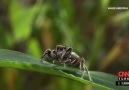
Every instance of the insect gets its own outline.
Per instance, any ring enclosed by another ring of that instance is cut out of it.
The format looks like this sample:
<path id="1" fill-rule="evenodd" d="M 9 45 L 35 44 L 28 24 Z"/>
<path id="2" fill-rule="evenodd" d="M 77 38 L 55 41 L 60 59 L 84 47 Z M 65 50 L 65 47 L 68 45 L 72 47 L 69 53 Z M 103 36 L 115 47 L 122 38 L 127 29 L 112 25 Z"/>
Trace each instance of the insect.
<path id="1" fill-rule="evenodd" d="M 55 61 L 60 62 L 65 64 L 63 65 L 67 64 L 65 65 L 76 67 L 80 69 L 81 71 L 82 69 L 82 73 L 81 77 L 83 78 L 85 71 L 87 72 L 88 77 L 90 81 L 92 81 L 89 71 L 85 64 L 85 59 L 82 57 L 81 57 L 74 52 L 73 53 L 73 49 L 70 47 L 62 45 L 58 45 L 57 44 L 56 49 L 50 50 L 52 49 L 47 49 L 43 54 L 40 61 L 43 63 L 43 60 L 46 58 L 48 58 L 53 61 L 54 64 Z"/>

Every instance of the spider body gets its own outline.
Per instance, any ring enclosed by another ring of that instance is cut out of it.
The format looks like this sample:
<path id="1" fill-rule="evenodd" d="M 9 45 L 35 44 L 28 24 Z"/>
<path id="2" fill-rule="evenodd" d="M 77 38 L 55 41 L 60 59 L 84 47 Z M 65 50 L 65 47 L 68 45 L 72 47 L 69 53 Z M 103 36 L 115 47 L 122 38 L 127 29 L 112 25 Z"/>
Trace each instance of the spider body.
<path id="1" fill-rule="evenodd" d="M 73 49 L 70 47 L 61 45 L 57 45 L 56 48 L 57 49 L 51 50 L 52 49 L 47 49 L 43 54 L 41 58 L 41 62 L 43 62 L 44 59 L 47 58 L 51 59 L 53 62 L 54 63 L 56 61 L 66 64 L 66 65 L 75 67 L 80 68 L 81 71 L 82 69 L 82 77 L 81 75 L 82 79 L 86 70 L 87 71 L 87 75 L 88 75 L 90 81 L 92 81 L 92 80 L 90 76 L 90 74 L 85 64 L 85 59 L 82 57 L 81 57 L 74 52 L 73 53 Z"/>

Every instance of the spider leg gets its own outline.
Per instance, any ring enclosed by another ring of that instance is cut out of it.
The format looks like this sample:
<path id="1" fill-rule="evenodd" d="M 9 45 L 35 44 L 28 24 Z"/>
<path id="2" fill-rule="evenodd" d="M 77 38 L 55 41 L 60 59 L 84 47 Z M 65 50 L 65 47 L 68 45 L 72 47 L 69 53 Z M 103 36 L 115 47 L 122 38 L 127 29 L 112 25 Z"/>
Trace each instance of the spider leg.
<path id="1" fill-rule="evenodd" d="M 80 61 L 79 65 L 79 69 L 82 70 L 82 66 Z"/>
<path id="2" fill-rule="evenodd" d="M 65 63 L 69 61 L 71 62 L 71 59 L 67 58 L 69 59 L 66 60 L 62 62 Z"/>
<path id="3" fill-rule="evenodd" d="M 84 77 L 85 69 L 83 62 L 84 61 L 80 61 L 80 65 L 79 66 L 80 70 L 82 70 L 82 74 L 81 77 L 83 78 Z"/>
<path id="4" fill-rule="evenodd" d="M 73 64 L 76 60 L 75 58 L 72 62 L 71 60 L 71 64 Z"/>
<path id="5" fill-rule="evenodd" d="M 55 60 L 51 61 L 54 63 L 55 63 Z"/>
<path id="6" fill-rule="evenodd" d="M 82 56 L 82 62 L 81 63 L 83 72 L 82 73 L 82 77 L 81 75 L 82 79 L 86 70 L 88 77 L 90 81 L 94 81 L 91 79 L 90 73 L 88 69 L 85 64 L 85 60 Z"/>
<path id="7" fill-rule="evenodd" d="M 63 61 L 66 65 L 70 66 L 75 62 L 72 61 L 71 63 L 71 58 L 67 58 L 67 60 Z M 75 61 L 75 60 L 74 59 L 74 61 Z"/>
<path id="8" fill-rule="evenodd" d="M 43 54 L 40 61 L 42 64 L 43 62 L 46 57 L 47 56 L 49 56 L 47 55 L 51 53 L 51 50 L 49 49 L 47 49 Z"/>
<path id="9" fill-rule="evenodd" d="M 71 58 L 67 58 L 67 59 L 63 61 L 64 65 L 65 68 L 67 66 L 65 65 L 71 65 Z M 70 64 L 68 64 L 68 63 L 69 63 Z"/>
<path id="10" fill-rule="evenodd" d="M 64 62 L 64 67 L 66 67 L 66 64 Z"/>
<path id="11" fill-rule="evenodd" d="M 70 63 L 69 65 L 72 65 L 73 67 L 78 65 L 80 62 L 78 59 L 73 59 Z M 80 65 L 79 66 L 80 68 Z"/>

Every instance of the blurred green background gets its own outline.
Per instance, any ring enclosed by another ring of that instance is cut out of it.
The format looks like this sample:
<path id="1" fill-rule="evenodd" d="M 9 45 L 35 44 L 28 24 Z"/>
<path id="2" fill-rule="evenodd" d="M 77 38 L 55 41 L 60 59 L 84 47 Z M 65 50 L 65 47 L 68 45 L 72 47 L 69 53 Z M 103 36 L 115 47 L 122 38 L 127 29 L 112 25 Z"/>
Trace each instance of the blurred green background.
<path id="1" fill-rule="evenodd" d="M 129 7 L 129 0 L 0 0 L 0 48 L 14 50 L 26 53 L 35 57 L 40 58 L 42 54 L 45 50 L 49 48 L 54 49 L 56 45 L 60 44 L 69 46 L 73 47 L 74 51 L 85 58 L 86 58 L 86 64 L 91 71 L 100 71 L 116 75 L 120 70 L 129 71 L 129 9 L 115 9 L 117 10 L 108 9 L 108 7 Z M 0 90 L 95 90 L 98 88 L 91 87 L 80 83 L 76 81 L 50 75 L 23 70 L 20 70 L 8 68 L 0 68 Z"/>

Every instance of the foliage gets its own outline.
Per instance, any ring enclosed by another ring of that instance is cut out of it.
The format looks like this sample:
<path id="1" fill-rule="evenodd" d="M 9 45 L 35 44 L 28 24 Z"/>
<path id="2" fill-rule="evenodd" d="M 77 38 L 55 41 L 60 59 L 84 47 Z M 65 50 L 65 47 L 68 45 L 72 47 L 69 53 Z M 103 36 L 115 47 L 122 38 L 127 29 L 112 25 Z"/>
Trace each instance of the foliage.
<path id="1" fill-rule="evenodd" d="M 45 63 L 40 63 L 40 60 L 36 58 L 32 57 L 29 55 L 22 53 L 14 51 L 8 50 L 0 49 L 0 66 L 3 67 L 9 67 L 13 68 L 29 70 L 34 71 L 40 72 L 53 75 L 57 75 L 58 76 L 67 78 L 75 80 L 85 84 L 97 87 L 101 89 L 109 90 L 111 89 L 115 89 L 119 90 L 123 89 L 125 90 L 128 88 L 124 87 L 115 87 L 114 83 L 117 78 L 116 76 L 100 72 L 98 72 L 92 71 L 91 74 L 92 78 L 94 82 L 91 82 L 87 80 L 82 79 L 82 78 L 76 76 L 81 76 L 81 72 L 79 70 L 70 68 L 65 68 L 61 66 L 59 66 L 49 63 L 45 61 L 43 62 Z M 108 80 L 106 79 L 109 78 Z"/>

